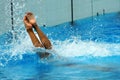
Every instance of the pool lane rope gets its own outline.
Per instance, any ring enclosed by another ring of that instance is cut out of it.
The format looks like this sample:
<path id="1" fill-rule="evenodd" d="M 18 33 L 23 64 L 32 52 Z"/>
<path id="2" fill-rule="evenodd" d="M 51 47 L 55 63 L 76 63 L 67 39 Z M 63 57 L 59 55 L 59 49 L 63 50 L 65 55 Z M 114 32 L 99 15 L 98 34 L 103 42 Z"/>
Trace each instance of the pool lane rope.
<path id="1" fill-rule="evenodd" d="M 11 0 L 11 18 L 12 30 L 14 30 L 14 23 L 13 12 L 13 0 Z"/>
<path id="2" fill-rule="evenodd" d="M 94 22 L 93 15 L 93 6 L 94 8 L 93 4 L 93 0 L 91 0 L 91 8 L 92 20 L 92 26 L 93 24 L 93 20 Z"/>
<path id="3" fill-rule="evenodd" d="M 73 11 L 73 0 L 71 0 L 71 25 L 75 24 L 74 23 Z"/>
<path id="4" fill-rule="evenodd" d="M 10 4 L 11 2 L 11 21 L 12 29 L 13 39 L 13 43 L 17 42 L 16 41 L 16 34 L 14 28 L 14 20 L 13 16 L 14 18 L 13 9 L 13 0 L 11 0 Z"/>

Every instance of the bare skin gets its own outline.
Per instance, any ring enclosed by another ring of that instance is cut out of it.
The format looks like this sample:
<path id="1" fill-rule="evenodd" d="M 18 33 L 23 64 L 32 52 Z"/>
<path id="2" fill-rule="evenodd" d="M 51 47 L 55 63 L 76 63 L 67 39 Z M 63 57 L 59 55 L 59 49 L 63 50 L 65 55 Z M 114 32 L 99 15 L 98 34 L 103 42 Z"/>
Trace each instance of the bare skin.
<path id="1" fill-rule="evenodd" d="M 36 22 L 36 20 L 34 16 L 31 12 L 30 12 L 26 13 L 26 15 L 24 17 L 23 21 L 25 25 L 27 31 L 30 37 L 32 42 L 35 47 L 44 47 L 46 49 L 51 49 L 52 47 L 51 43 L 44 33 L 41 31 Z M 33 27 L 35 29 L 40 39 L 40 42 L 39 40 L 36 36 L 33 30 Z"/>

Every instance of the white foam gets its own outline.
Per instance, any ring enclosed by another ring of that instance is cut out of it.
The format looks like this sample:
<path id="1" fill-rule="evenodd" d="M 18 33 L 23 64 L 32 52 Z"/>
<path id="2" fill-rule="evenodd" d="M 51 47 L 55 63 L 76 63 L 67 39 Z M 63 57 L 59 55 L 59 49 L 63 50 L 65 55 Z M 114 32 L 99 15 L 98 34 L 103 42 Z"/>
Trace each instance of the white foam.
<path id="1" fill-rule="evenodd" d="M 55 40 L 51 40 L 51 41 L 53 45 L 53 51 L 52 49 L 50 53 L 53 52 L 53 54 L 63 57 L 78 57 L 83 56 L 92 57 L 90 56 L 95 57 L 105 57 L 109 56 L 120 55 L 120 44 L 118 43 L 114 44 L 116 43 L 99 43 L 91 41 L 82 41 L 76 37 L 73 37 L 73 38 L 63 41 Z M 12 59 L 16 60 L 23 59 L 23 54 L 34 54 L 35 52 L 34 47 L 31 41 L 29 36 L 27 36 L 29 35 L 24 33 L 22 34 L 20 34 L 18 38 L 18 41 L 14 41 L 10 44 L 6 46 L 11 46 L 11 48 L 7 50 L 6 49 L 3 51 L 1 51 L 5 53 L 1 53 L 0 62 L 3 60 L 6 62 L 0 64 L 1 66 L 7 64 L 8 61 Z M 5 57 L 5 55 L 8 55 L 8 57 Z M 23 34 L 26 35 L 24 38 Z"/>
<path id="2" fill-rule="evenodd" d="M 57 53 L 58 54 L 65 57 L 72 57 L 87 56 L 94 56 L 94 57 L 98 56 L 103 57 L 107 56 L 120 55 L 120 44 L 113 44 L 105 43 L 101 43 L 91 42 L 93 41 L 86 42 L 79 40 L 76 41 L 75 39 L 73 42 L 71 42 L 68 40 L 64 41 L 54 41 L 54 44 L 55 42 L 54 48 Z"/>
<path id="3" fill-rule="evenodd" d="M 107 56 L 120 55 L 120 46 L 119 42 L 118 44 L 113 43 L 115 44 L 111 43 L 99 43 L 91 41 L 82 41 L 76 37 L 73 37 L 73 38 L 63 41 L 55 40 L 51 40 L 52 44 L 53 44 L 53 48 L 55 51 L 55 53 L 61 56 L 66 57 L 72 57 L 87 56 L 94 56 L 94 57 L 98 56 L 103 57 Z M 32 54 L 34 51 L 34 47 L 28 35 L 28 33 L 26 37 L 21 37 L 23 36 L 22 34 L 18 37 L 20 37 L 19 40 L 20 42 L 15 43 L 11 46 L 13 46 L 11 50 L 10 48 L 10 51 L 14 57 L 14 55 L 19 55 L 26 54 L 31 52 Z M 24 32 L 23 34 L 25 34 Z"/>

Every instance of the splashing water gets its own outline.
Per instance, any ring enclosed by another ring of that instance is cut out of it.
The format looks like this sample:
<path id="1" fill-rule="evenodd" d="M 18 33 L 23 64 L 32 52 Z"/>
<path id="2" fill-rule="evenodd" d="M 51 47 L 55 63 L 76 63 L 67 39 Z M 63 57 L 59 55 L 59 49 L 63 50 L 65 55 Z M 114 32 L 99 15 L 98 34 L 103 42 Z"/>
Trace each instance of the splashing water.
<path id="1" fill-rule="evenodd" d="M 41 28 L 50 39 L 53 45 L 53 51 L 54 49 L 53 55 L 54 53 L 62 57 L 66 57 L 66 58 L 70 57 L 72 58 L 84 56 L 89 57 L 102 57 L 115 56 L 119 56 L 120 54 L 120 47 L 119 40 L 120 42 L 119 34 L 119 30 L 118 23 L 111 24 L 111 23 L 108 25 L 109 22 L 103 24 L 101 19 L 96 20 L 96 18 L 95 17 L 96 24 L 95 22 L 94 26 L 90 24 L 84 25 L 81 20 L 82 27 L 77 25 L 72 27 L 67 23 L 54 27 L 47 27 L 49 28 L 41 27 Z M 26 54 L 35 54 L 33 45 L 27 33 L 23 28 L 23 26 L 22 26 L 18 29 L 17 29 L 15 34 L 17 34 L 16 36 L 16 40 L 12 40 L 14 39 L 12 37 L 10 41 L 9 38 L 11 35 L 10 34 L 7 36 L 8 38 L 6 38 L 7 40 L 4 45 L 0 50 L 1 54 L 0 60 L 6 63 L 4 63 L 0 65 L 7 64 L 6 62 L 7 62 L 13 59 L 15 60 L 19 60 L 23 59 L 23 55 Z M 112 33 L 108 31 L 112 29 Z M 109 28 L 108 27 L 109 25 L 112 25 Z M 15 32 L 12 32 L 12 36 L 14 33 Z M 60 31 L 55 31 L 58 30 Z M 91 33 L 90 31 L 91 29 Z"/>
<path id="2" fill-rule="evenodd" d="M 119 51 L 120 47 L 120 44 L 116 44 L 102 43 L 93 42 L 93 41 L 86 42 L 79 40 L 72 39 L 75 41 L 71 42 L 68 40 L 61 42 L 62 41 L 57 41 L 54 46 L 55 49 L 58 54 L 65 57 L 72 57 L 87 56 L 98 56 L 103 57 L 116 55 L 120 55 L 120 49 Z"/>
<path id="3" fill-rule="evenodd" d="M 49 27 L 40 27 L 41 30 L 47 35 L 51 42 L 53 46 L 53 50 L 49 51 L 54 54 L 56 54 L 51 57 L 43 60 L 39 58 L 36 54 L 35 49 L 29 37 L 22 24 L 17 30 L 16 28 L 15 32 L 11 31 L 7 33 L 0 35 L 0 78 L 4 80 L 5 79 L 2 78 L 15 80 L 17 79 L 21 80 L 25 79 L 38 80 L 47 79 L 45 78 L 52 79 L 59 79 L 57 78 L 64 80 L 61 76 L 65 77 L 69 80 L 69 78 L 76 79 L 76 78 L 85 80 L 82 78 L 84 77 L 90 79 L 96 79 L 96 78 L 104 80 L 109 77 L 111 77 L 109 79 L 114 76 L 114 80 L 120 78 L 118 77 L 120 76 L 116 77 L 120 71 L 119 67 L 120 53 L 120 36 L 119 38 L 120 32 L 120 26 L 118 16 L 116 19 L 116 13 L 114 14 L 103 17 L 98 17 L 100 18 L 94 20 L 94 26 L 91 22 L 91 18 L 88 18 L 83 20 L 79 20 L 74 23 L 77 25 L 72 26 L 71 27 L 69 23 L 65 23 L 57 26 Z M 15 76 L 14 79 L 13 79 L 13 75 Z M 12 75 L 7 75 L 10 73 Z M 43 74 L 47 74 L 47 76 L 45 75 Z M 54 77 L 50 77 L 54 75 Z M 97 76 L 99 75 L 100 77 Z"/>

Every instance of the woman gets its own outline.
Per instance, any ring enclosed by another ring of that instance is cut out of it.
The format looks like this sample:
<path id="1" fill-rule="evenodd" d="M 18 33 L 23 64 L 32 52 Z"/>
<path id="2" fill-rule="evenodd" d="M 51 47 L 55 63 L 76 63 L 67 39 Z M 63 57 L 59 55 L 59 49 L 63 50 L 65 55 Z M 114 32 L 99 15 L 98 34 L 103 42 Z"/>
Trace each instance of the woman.
<path id="1" fill-rule="evenodd" d="M 31 12 L 30 12 L 26 13 L 26 15 L 24 17 L 23 21 L 25 25 L 26 29 L 26 30 L 28 33 L 34 46 L 37 47 L 42 47 L 46 49 L 52 49 L 52 47 L 51 43 L 44 33 L 40 30 L 36 22 L 36 20 L 34 16 Z M 34 28 L 38 35 L 40 39 L 40 40 L 37 38 L 33 30 L 33 28 Z M 47 54 L 48 55 L 48 53 L 47 53 L 46 52 L 44 56 L 41 57 L 47 56 L 45 55 Z"/>

